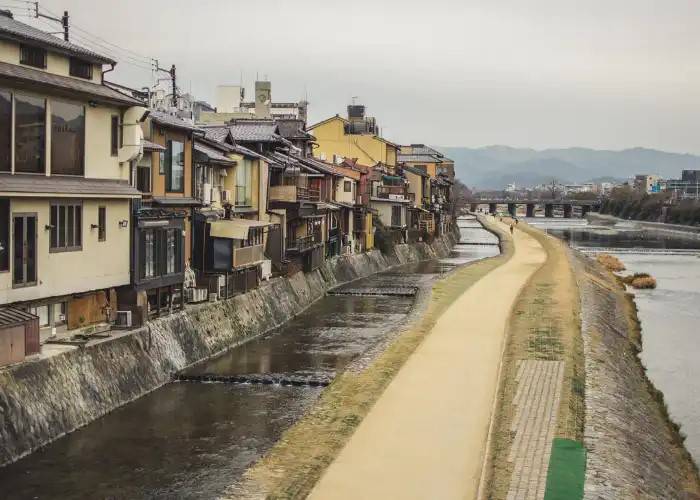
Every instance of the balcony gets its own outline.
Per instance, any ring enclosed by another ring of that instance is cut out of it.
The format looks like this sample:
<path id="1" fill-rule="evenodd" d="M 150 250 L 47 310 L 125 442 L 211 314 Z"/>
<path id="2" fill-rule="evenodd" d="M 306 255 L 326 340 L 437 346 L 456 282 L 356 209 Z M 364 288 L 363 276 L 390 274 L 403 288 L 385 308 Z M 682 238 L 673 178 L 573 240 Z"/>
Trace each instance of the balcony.
<path id="1" fill-rule="evenodd" d="M 234 248 L 233 257 L 233 267 L 234 269 L 243 267 L 264 260 L 264 255 L 263 244 L 239 248 Z"/>
<path id="2" fill-rule="evenodd" d="M 305 201 L 316 202 L 320 201 L 320 190 L 316 188 L 310 188 L 291 185 L 279 185 L 277 186 L 271 186 L 269 190 L 269 197 L 270 201 L 286 202 L 295 203 L 301 201 Z"/>
<path id="3" fill-rule="evenodd" d="M 385 199 L 400 200 L 408 200 L 410 195 L 414 195 L 414 193 L 408 193 L 405 186 L 377 186 L 377 198 Z"/>
<path id="4" fill-rule="evenodd" d="M 312 249 L 322 243 L 322 236 L 320 231 L 313 234 L 287 241 L 287 251 L 293 252 L 302 253 Z"/>

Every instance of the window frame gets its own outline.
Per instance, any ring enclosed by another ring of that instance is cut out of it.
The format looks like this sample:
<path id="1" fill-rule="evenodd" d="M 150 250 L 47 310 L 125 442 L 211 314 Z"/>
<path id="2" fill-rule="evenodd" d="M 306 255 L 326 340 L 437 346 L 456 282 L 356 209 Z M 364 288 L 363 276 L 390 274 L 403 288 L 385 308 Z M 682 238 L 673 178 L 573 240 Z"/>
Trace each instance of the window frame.
<path id="1" fill-rule="evenodd" d="M 49 219 L 51 227 L 49 237 L 49 253 L 56 253 L 82 251 L 83 247 L 83 237 L 84 233 L 83 229 L 84 221 L 83 204 L 82 200 L 60 200 L 60 201 L 50 201 Z M 63 216 L 67 222 L 69 210 L 72 207 L 73 229 L 73 243 L 79 240 L 79 244 L 68 245 L 69 233 L 70 227 L 66 221 L 64 226 L 64 230 L 60 232 L 61 222 L 61 214 L 60 207 L 64 207 Z M 56 225 L 53 224 L 54 220 L 54 207 L 56 207 Z M 61 233 L 63 231 L 64 245 L 60 244 Z M 54 238 L 54 228 L 57 232 Z"/>
<path id="2" fill-rule="evenodd" d="M 78 104 L 67 100 L 57 99 L 52 98 L 50 101 L 50 111 L 49 116 L 51 131 L 51 137 L 49 147 L 49 153 L 51 156 L 51 175 L 85 177 L 86 136 L 86 106 L 82 104 Z M 58 173 L 54 172 L 54 148 L 56 145 L 54 130 L 54 103 L 61 103 L 76 106 L 82 108 L 82 130 L 80 160 L 79 173 Z"/>
<path id="3" fill-rule="evenodd" d="M 185 158 L 186 144 L 186 140 L 180 140 L 168 138 L 166 142 L 167 154 L 165 188 L 167 193 L 185 193 L 185 180 L 186 162 Z M 173 157 L 174 159 L 173 150 L 173 143 L 177 143 L 182 145 L 182 172 L 181 185 L 177 189 L 173 188 Z"/>
<path id="4" fill-rule="evenodd" d="M 45 175 L 47 171 L 47 149 L 46 145 L 48 130 L 48 99 L 44 96 L 36 96 L 31 94 L 27 94 L 14 92 L 12 102 L 13 102 L 12 109 L 12 172 L 17 173 L 35 175 Z M 18 127 L 17 112 L 18 99 L 34 99 L 43 101 L 43 133 L 42 140 L 40 144 L 42 158 L 42 167 L 40 171 L 17 171 L 17 144 L 18 136 L 17 131 Z"/>
<path id="5" fill-rule="evenodd" d="M 0 216 L 3 216 L 3 208 L 6 207 L 6 217 L 2 217 L 0 220 L 0 230 L 2 227 L 6 231 L 5 238 L 6 239 L 5 256 L 0 258 L 0 273 L 10 273 L 11 261 L 10 257 L 12 245 L 12 229 L 11 225 L 12 219 L 10 198 L 0 198 Z M 1 239 L 0 243 L 2 243 Z"/>
<path id="6" fill-rule="evenodd" d="M 0 172 L 10 173 L 13 172 L 14 140 L 14 92 L 6 88 L 0 88 L 0 93 L 6 94 L 9 98 L 9 115 L 5 121 L 4 116 L 0 114 L 0 119 L 6 124 L 7 130 L 7 137 L 0 137 L 0 142 L 5 141 L 7 142 L 7 168 L 6 170 L 2 168 L 2 162 L 4 161 L 0 156 Z"/>
<path id="7" fill-rule="evenodd" d="M 352 182 L 348 180 L 343 180 L 344 184 L 343 189 L 345 193 L 351 193 L 352 191 Z"/>
<path id="8" fill-rule="evenodd" d="M 106 210 L 106 206 L 102 205 L 98 207 L 98 242 L 106 242 L 106 229 L 107 219 Z"/>
<path id="9" fill-rule="evenodd" d="M 93 80 L 94 69 L 92 63 L 80 58 L 75 57 L 71 57 L 69 61 L 69 76 L 75 77 L 87 80 Z M 80 69 L 88 69 L 84 74 L 80 72 Z"/>
<path id="10" fill-rule="evenodd" d="M 111 115 L 110 126 L 110 156 L 114 157 L 118 156 L 120 138 L 120 119 L 119 115 Z"/>
<path id="11" fill-rule="evenodd" d="M 20 44 L 20 64 L 23 65 L 41 69 L 47 69 L 47 50 L 43 48 L 27 44 Z M 34 64 L 27 59 L 23 59 L 25 50 L 32 51 L 38 51 L 43 56 L 42 61 L 40 65 Z"/>

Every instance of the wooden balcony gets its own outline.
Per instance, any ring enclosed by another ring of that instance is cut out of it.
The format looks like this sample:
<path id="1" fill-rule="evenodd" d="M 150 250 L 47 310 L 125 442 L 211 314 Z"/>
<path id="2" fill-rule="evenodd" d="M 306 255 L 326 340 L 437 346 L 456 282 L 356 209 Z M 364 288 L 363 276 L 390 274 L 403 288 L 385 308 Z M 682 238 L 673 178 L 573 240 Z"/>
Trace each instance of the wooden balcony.
<path id="1" fill-rule="evenodd" d="M 287 251 L 294 253 L 303 253 L 312 249 L 322 243 L 322 236 L 320 232 L 316 232 L 316 233 L 302 237 L 290 240 L 288 240 L 287 245 Z"/>
<path id="2" fill-rule="evenodd" d="M 235 248 L 233 254 L 233 269 L 240 268 L 264 260 L 264 253 L 263 244 L 239 248 Z"/>
<path id="3" fill-rule="evenodd" d="M 305 201 L 316 202 L 320 201 L 320 189 L 302 187 L 293 185 L 279 185 L 277 186 L 270 186 L 269 191 L 269 197 L 270 201 L 295 203 L 301 201 Z"/>
<path id="4" fill-rule="evenodd" d="M 401 199 L 406 200 L 410 199 L 411 195 L 415 196 L 414 193 L 408 193 L 405 186 L 377 186 L 377 198 L 388 199 Z"/>

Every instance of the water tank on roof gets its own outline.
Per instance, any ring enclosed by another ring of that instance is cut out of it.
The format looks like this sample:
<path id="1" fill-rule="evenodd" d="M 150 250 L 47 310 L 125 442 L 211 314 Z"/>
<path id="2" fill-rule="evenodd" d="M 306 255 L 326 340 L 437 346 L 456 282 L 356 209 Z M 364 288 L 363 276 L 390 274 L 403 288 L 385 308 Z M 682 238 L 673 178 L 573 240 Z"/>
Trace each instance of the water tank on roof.
<path id="1" fill-rule="evenodd" d="M 365 115 L 365 105 L 356 105 L 348 105 L 348 117 L 350 120 L 357 119 L 363 119 Z"/>

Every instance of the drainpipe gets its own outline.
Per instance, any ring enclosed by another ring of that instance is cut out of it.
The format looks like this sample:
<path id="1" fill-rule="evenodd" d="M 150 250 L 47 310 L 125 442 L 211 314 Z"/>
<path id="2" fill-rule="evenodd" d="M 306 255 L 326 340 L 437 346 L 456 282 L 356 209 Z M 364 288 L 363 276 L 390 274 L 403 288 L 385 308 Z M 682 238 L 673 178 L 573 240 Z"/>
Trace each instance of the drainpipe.
<path id="1" fill-rule="evenodd" d="M 114 71 L 116 64 L 116 63 L 112 62 L 114 63 L 110 63 L 110 69 L 103 71 L 101 76 L 102 78 L 102 84 L 106 83 L 105 82 L 104 78 L 106 73 L 113 71 Z"/>

